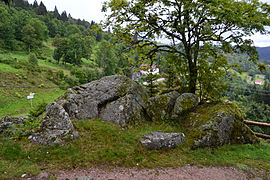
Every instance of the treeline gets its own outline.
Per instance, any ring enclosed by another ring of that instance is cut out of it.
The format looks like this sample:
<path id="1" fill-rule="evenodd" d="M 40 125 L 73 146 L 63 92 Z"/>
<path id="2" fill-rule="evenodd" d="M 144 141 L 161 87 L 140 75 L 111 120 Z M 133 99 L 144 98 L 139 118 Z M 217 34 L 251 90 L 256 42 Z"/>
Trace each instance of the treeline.
<path id="1" fill-rule="evenodd" d="M 26 0 L 13 0 L 12 7 L 17 8 L 15 9 L 33 10 L 35 11 L 37 15 L 47 15 L 49 14 L 55 18 L 64 21 L 71 21 L 76 24 L 79 25 L 85 26 L 86 28 L 96 24 L 93 20 L 90 24 L 87 20 L 76 19 L 72 18 L 71 14 L 68 14 L 68 16 L 66 11 L 64 11 L 60 14 L 56 6 L 55 7 L 53 12 L 49 12 L 46 7 L 41 0 L 40 4 L 35 0 L 32 5 Z"/>
<path id="2" fill-rule="evenodd" d="M 78 33 L 82 33 L 91 29 L 91 34 L 97 41 L 101 41 L 103 32 L 102 32 L 94 21 L 90 23 L 84 20 L 76 19 L 72 18 L 70 14 L 69 15 L 64 11 L 60 15 L 56 6 L 53 12 L 48 11 L 45 5 L 41 1 L 38 5 L 36 0 L 33 5 L 28 3 L 28 1 L 20 0 L 14 0 L 11 8 L 7 8 L 9 7 L 3 3 L 0 4 L 0 47 L 5 49 L 12 50 L 26 50 L 30 51 L 37 48 L 41 46 L 43 41 L 47 41 L 49 37 L 50 38 L 54 38 L 57 34 L 62 37 L 67 37 L 72 34 Z"/>

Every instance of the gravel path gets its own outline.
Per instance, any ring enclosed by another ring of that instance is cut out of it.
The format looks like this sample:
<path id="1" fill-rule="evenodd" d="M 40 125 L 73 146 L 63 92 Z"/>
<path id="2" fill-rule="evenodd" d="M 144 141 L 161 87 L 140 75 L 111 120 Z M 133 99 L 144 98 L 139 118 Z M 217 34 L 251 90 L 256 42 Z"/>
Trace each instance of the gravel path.
<path id="1" fill-rule="evenodd" d="M 67 180 L 65 179 L 74 180 L 79 177 L 91 177 L 95 180 L 106 180 L 110 179 L 117 180 L 244 180 L 248 179 L 246 174 L 242 171 L 236 170 L 235 168 L 227 167 L 209 167 L 199 168 L 195 166 L 183 166 L 185 167 L 170 168 L 148 169 L 139 170 L 134 168 L 129 169 L 125 168 L 118 168 L 113 170 L 94 168 L 72 171 L 60 171 L 56 178 L 59 180 Z"/>

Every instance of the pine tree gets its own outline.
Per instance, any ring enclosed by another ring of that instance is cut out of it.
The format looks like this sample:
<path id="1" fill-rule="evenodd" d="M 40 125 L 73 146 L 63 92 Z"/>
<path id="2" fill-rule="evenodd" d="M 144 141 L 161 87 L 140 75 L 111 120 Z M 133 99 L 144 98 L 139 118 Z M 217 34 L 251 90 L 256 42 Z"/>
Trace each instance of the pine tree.
<path id="1" fill-rule="evenodd" d="M 47 9 L 45 5 L 44 5 L 42 1 L 41 1 L 39 6 L 37 10 L 37 14 L 40 15 L 46 15 L 47 13 Z"/>
<path id="2" fill-rule="evenodd" d="M 30 7 L 30 3 L 29 5 L 28 1 L 22 0 L 9 0 L 9 2 L 14 2 L 12 3 L 14 7 L 18 7 L 24 9 L 29 9 Z"/>
<path id="3" fill-rule="evenodd" d="M 96 25 L 96 23 L 92 20 L 90 24 L 90 26 Z"/>
<path id="4" fill-rule="evenodd" d="M 55 6 L 53 14 L 55 18 L 60 19 L 60 15 L 56 6 Z"/>
<path id="5" fill-rule="evenodd" d="M 70 13 L 68 15 L 68 19 L 73 19 Z"/>
<path id="6" fill-rule="evenodd" d="M 13 1 L 11 0 L 0 0 L 5 2 L 5 4 L 10 5 L 10 3 Z"/>
<path id="7" fill-rule="evenodd" d="M 35 0 L 33 4 L 33 8 L 38 8 L 39 7 L 37 1 Z"/>
<path id="8" fill-rule="evenodd" d="M 61 15 L 60 20 L 64 21 L 68 21 L 68 19 L 66 11 L 63 11 Z"/>

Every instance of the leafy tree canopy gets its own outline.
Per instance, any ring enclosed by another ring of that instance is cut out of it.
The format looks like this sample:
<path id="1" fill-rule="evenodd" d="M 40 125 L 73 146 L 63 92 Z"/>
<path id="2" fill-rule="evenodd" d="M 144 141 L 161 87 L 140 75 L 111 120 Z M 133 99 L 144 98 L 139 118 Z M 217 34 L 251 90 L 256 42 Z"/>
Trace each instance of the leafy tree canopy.
<path id="1" fill-rule="evenodd" d="M 264 27 L 270 25 L 270 15 L 269 17 L 270 7 L 265 3 L 261 3 L 257 0 L 163 0 L 108 0 L 103 7 L 103 11 L 108 12 L 107 26 L 113 26 L 113 32 L 117 34 L 120 38 L 140 48 L 147 46 L 151 47 L 146 54 L 151 55 L 159 51 L 164 51 L 177 56 L 177 66 L 185 65 L 187 70 L 188 91 L 194 93 L 197 89 L 198 77 L 202 75 L 202 79 L 207 76 L 199 73 L 210 73 L 206 75 L 211 76 L 211 71 L 204 69 L 213 67 L 217 70 L 228 65 L 225 61 L 225 53 L 231 53 L 235 52 L 248 54 L 251 60 L 258 59 L 256 50 L 251 40 L 246 40 L 246 37 L 257 32 L 264 34 L 269 32 Z M 163 38 L 169 40 L 171 44 L 159 44 L 154 41 L 158 38 Z M 213 62 L 219 61 L 213 65 L 208 65 L 209 59 Z M 212 77 L 208 77 L 206 81 L 211 81 Z M 137 36 L 137 40 L 133 39 Z"/>

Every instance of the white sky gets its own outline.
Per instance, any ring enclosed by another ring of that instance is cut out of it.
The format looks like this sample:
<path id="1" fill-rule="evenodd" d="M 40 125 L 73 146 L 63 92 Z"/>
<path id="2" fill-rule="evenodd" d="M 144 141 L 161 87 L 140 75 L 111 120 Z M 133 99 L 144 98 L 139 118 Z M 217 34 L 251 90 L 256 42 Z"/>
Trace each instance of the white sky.
<path id="1" fill-rule="evenodd" d="M 105 0 L 43 0 L 42 1 L 47 8 L 48 10 L 53 11 L 56 4 L 58 10 L 60 14 L 65 10 L 68 13 L 66 14 L 70 13 L 73 18 L 79 19 L 84 19 L 90 22 L 92 20 L 93 20 L 98 23 L 99 22 L 103 19 L 105 18 L 104 13 L 101 12 L 102 5 Z M 35 0 L 28 0 L 28 2 L 32 4 Z M 41 0 L 37 0 L 39 4 Z"/>
<path id="2" fill-rule="evenodd" d="M 48 10 L 53 11 L 55 6 L 56 5 L 59 12 L 61 15 L 61 12 L 65 10 L 66 12 L 71 14 L 71 16 L 77 19 L 84 19 L 90 22 L 92 20 L 93 20 L 98 23 L 105 18 L 105 14 L 101 12 L 102 5 L 105 0 L 42 0 L 43 3 L 44 3 Z M 252 40 L 253 38 L 255 45 L 255 46 L 262 47 L 266 46 L 270 46 L 270 35 L 261 35 L 257 34 L 251 37 Z M 261 0 L 262 2 L 266 2 L 270 5 L 270 0 Z M 35 1 L 33 0 L 28 0 L 29 3 L 33 3 Z M 37 0 L 39 4 L 41 0 Z"/>

